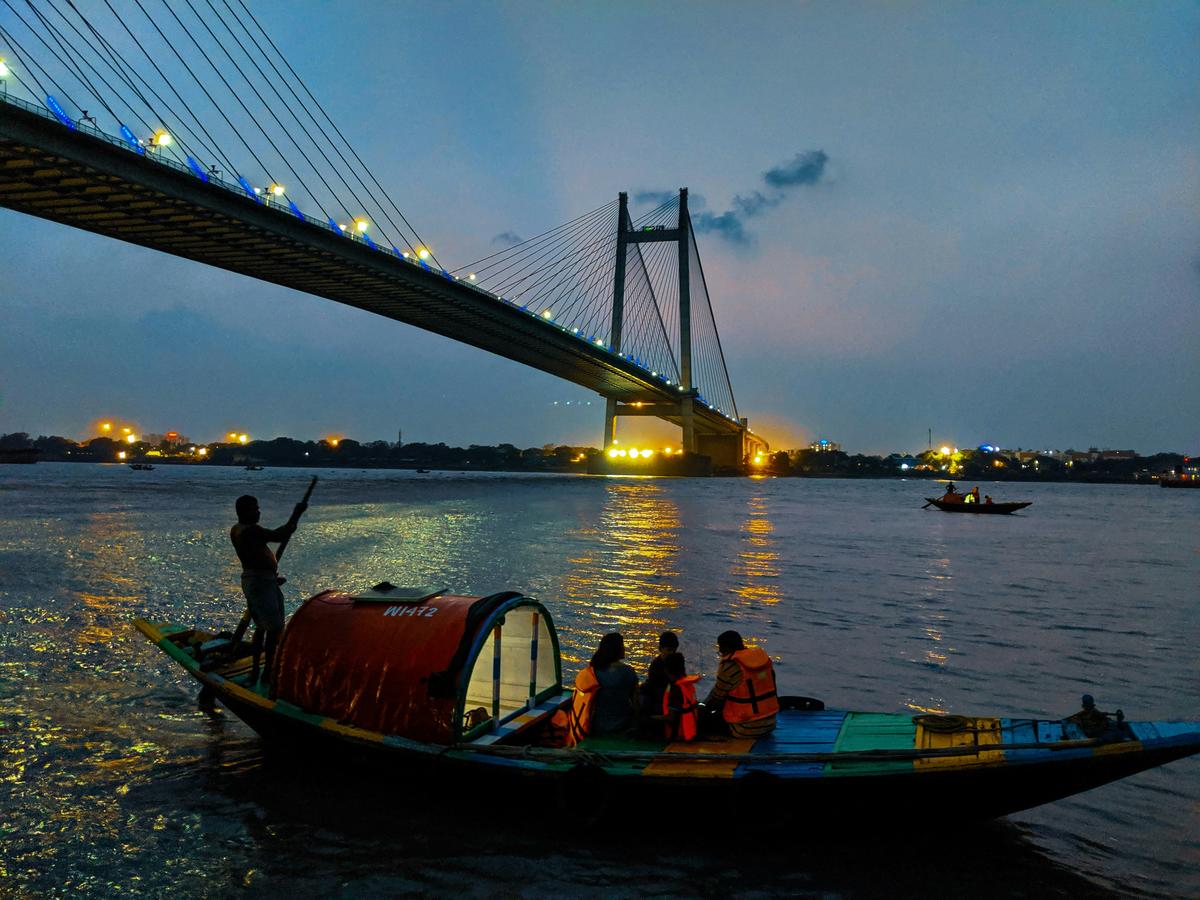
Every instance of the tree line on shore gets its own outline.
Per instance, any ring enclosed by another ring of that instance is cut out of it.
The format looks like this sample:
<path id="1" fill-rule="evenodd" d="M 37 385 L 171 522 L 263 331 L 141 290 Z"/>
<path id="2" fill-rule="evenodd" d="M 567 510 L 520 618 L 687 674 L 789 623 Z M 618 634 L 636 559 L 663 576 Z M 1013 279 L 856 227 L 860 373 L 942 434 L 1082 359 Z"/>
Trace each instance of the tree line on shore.
<path id="1" fill-rule="evenodd" d="M 420 468 L 460 470 L 586 472 L 589 460 L 602 452 L 595 448 L 552 444 L 522 449 L 508 443 L 462 447 L 423 443 L 359 442 L 352 439 L 305 441 L 289 438 L 203 445 L 163 441 L 156 445 L 140 441 L 131 444 L 101 436 L 81 443 L 60 436 L 31 437 L 25 432 L 0 435 L 0 451 L 37 450 L 39 459 L 49 461 L 94 462 L 149 461 L 166 464 L 296 466 L 378 468 Z M 1177 453 L 1066 460 L 1061 455 L 1022 453 L 1016 456 L 1002 451 L 955 451 L 952 459 L 933 449 L 915 456 L 897 453 L 876 456 L 825 450 L 802 449 L 769 453 L 747 468 L 775 476 L 822 477 L 925 477 L 983 481 L 1012 480 L 1126 482 L 1150 481 L 1163 473 L 1177 470 L 1185 457 Z"/>

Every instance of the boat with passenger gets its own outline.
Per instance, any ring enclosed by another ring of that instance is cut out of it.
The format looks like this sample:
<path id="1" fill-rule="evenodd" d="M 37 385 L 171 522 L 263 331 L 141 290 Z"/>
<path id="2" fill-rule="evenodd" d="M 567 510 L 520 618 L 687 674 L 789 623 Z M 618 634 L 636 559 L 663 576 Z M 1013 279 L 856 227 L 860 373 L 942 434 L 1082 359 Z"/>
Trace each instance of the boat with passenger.
<path id="1" fill-rule="evenodd" d="M 730 803 L 747 816 L 825 824 L 861 822 L 867 808 L 873 821 L 908 822 L 922 811 L 954 811 L 955 821 L 995 817 L 1058 799 L 1200 751 L 1200 721 L 1127 721 L 1121 713 L 1057 719 L 866 712 L 829 708 L 810 698 L 780 697 L 775 731 L 757 738 L 706 738 L 686 743 L 621 736 L 588 737 L 572 748 L 563 747 L 556 713 L 570 706 L 573 692 L 563 684 L 559 641 L 549 609 L 519 591 L 467 597 L 432 588 L 404 589 L 385 582 L 362 592 L 327 590 L 306 600 L 287 622 L 272 663 L 269 682 L 250 683 L 250 646 L 227 634 L 161 621 L 136 620 L 136 627 L 213 696 L 270 742 L 324 754 L 335 751 L 382 762 L 390 777 L 406 777 L 455 789 L 516 790 L 527 800 L 548 789 L 551 797 L 578 797 L 590 809 L 622 799 L 644 804 L 656 796 L 707 808 Z"/>
<path id="2" fill-rule="evenodd" d="M 1018 510 L 1026 508 L 1031 505 L 1033 501 L 1023 502 L 965 502 L 961 500 L 947 500 L 943 498 L 925 498 L 928 505 L 932 505 L 942 511 L 975 514 L 1010 514 Z"/>
<path id="3" fill-rule="evenodd" d="M 147 463 L 130 463 L 130 468 L 134 470 L 143 471 L 149 471 L 154 469 L 154 465 Z"/>

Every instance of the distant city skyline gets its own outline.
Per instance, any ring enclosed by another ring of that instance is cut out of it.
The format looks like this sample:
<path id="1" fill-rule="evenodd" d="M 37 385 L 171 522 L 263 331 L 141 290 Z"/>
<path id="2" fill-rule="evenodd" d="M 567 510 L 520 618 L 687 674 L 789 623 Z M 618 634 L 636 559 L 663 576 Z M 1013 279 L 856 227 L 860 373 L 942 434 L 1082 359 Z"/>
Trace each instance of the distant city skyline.
<path id="1" fill-rule="evenodd" d="M 933 444 L 1200 453 L 1200 349 L 1195 338 L 1200 291 L 1200 8 L 1193 4 L 998 6 L 986 4 L 748 6 L 737 18 L 717 4 L 346 5 L 261 2 L 253 10 L 446 265 L 464 264 L 612 200 L 623 189 L 643 209 L 663 192 L 689 186 L 699 245 L 740 413 L 778 449 L 801 447 L 822 436 L 862 453 L 914 452 Z M 108 416 L 209 441 L 236 428 L 258 438 L 343 436 L 431 443 L 600 446 L 603 402 L 578 387 L 467 346 L 347 307 L 0 209 L 0 429 L 83 438 L 86 425 Z M 667 425 L 621 421 L 628 438 L 678 439 Z M 83 2 L 101 20 L 104 4 Z"/>
<path id="2" fill-rule="evenodd" d="M 186 431 L 141 431 L 135 419 L 108 419 L 72 434 L 52 433 L 42 429 L 15 429 L 16 433 L 24 432 L 34 439 L 41 437 L 61 437 L 83 444 L 102 437 L 118 442 L 161 444 L 164 440 L 177 444 L 212 445 L 224 443 L 250 444 L 259 441 L 286 439 L 307 442 L 326 442 L 336 446 L 342 441 L 351 440 L 364 444 L 382 441 L 388 444 L 447 444 L 453 446 L 494 446 L 510 444 L 521 449 L 567 446 L 600 448 L 600 442 L 541 441 L 471 441 L 458 443 L 434 437 L 407 439 L 400 431 L 390 436 L 364 436 L 335 431 L 316 435 L 298 434 L 259 434 L 252 429 L 229 431 L 216 436 L 195 436 Z M 891 454 L 919 454 L 928 450 L 942 451 L 1028 452 L 1043 451 L 1049 454 L 1095 451 L 1113 453 L 1134 451 L 1140 456 L 1183 452 L 1161 448 L 1105 447 L 1080 443 L 1057 446 L 1003 446 L 984 443 L 927 442 L 919 447 L 898 447 L 882 450 L 872 450 L 843 446 L 840 442 L 821 437 L 800 445 L 773 445 L 771 451 L 793 451 L 805 449 L 883 456 Z M 668 437 L 649 441 L 654 446 L 664 444 L 678 450 L 679 440 Z M 636 437 L 623 441 L 627 445 L 638 442 Z"/>

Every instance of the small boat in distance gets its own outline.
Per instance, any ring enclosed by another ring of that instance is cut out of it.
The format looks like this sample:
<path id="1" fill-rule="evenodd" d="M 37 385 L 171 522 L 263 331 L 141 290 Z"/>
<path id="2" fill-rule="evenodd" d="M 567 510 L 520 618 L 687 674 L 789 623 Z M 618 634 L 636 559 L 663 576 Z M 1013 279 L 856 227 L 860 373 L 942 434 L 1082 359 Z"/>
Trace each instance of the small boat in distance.
<path id="1" fill-rule="evenodd" d="M 927 498 L 926 506 L 932 505 L 942 511 L 975 514 L 1010 514 L 1031 505 L 1032 501 L 1025 502 L 987 503 L 957 501 L 946 501 L 940 498 Z"/>
<path id="2" fill-rule="evenodd" d="M 866 712 L 827 708 L 817 699 L 781 696 L 775 731 L 757 738 L 706 738 L 684 743 L 651 736 L 587 736 L 576 748 L 563 747 L 559 712 L 573 703 L 573 692 L 564 685 L 557 632 L 546 606 L 516 591 L 483 597 L 456 595 L 437 588 L 398 588 L 384 581 L 368 591 L 324 591 L 308 599 L 290 618 L 276 648 L 269 684 L 251 682 L 250 644 L 232 645 L 232 635 L 161 621 L 135 620 L 136 627 L 202 688 L 268 740 L 323 756 L 334 750 L 376 764 L 388 779 L 403 777 L 495 801 L 511 790 L 514 802 L 531 803 L 559 796 L 601 811 L 666 800 L 700 810 L 735 808 L 747 822 L 781 819 L 861 828 L 867 810 L 871 819 L 911 829 L 914 815 L 952 811 L 956 820 L 993 818 L 1068 796 L 1200 752 L 1200 721 L 1127 721 L 1122 712 L 1102 713 L 1085 697 L 1082 712 L 1060 719 Z"/>
<path id="3" fill-rule="evenodd" d="M 154 465 L 147 463 L 130 463 L 130 468 L 134 470 L 145 471 L 154 470 Z"/>
<path id="4" fill-rule="evenodd" d="M 263 470 L 263 466 L 254 464 L 250 464 L 245 466 L 245 470 L 250 471 L 259 471 Z"/>
<path id="5" fill-rule="evenodd" d="M 425 474 L 429 473 L 430 470 L 423 468 L 419 468 L 416 470 L 418 474 Z"/>
<path id="6" fill-rule="evenodd" d="M 1195 459 L 1185 456 L 1171 474 L 1164 473 L 1159 480 L 1160 486 L 1164 488 L 1200 488 L 1200 467 Z"/>

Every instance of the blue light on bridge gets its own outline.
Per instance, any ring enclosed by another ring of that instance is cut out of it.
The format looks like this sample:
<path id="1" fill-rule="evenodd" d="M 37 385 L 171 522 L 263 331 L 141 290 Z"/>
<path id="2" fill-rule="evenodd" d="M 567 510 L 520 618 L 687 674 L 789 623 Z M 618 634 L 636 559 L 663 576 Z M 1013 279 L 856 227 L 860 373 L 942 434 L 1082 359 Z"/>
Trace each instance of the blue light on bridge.
<path id="1" fill-rule="evenodd" d="M 47 105 L 56 118 L 64 125 L 70 129 L 75 130 L 76 126 L 54 97 L 48 95 L 46 98 Z"/>
<path id="2" fill-rule="evenodd" d="M 120 128 L 121 135 L 127 142 L 132 150 L 142 155 L 146 154 L 145 148 L 129 128 L 125 125 L 121 123 Z"/>
<path id="3" fill-rule="evenodd" d="M 326 221 L 333 232 L 341 234 L 341 230 L 336 222 L 331 218 Z"/>
<path id="4" fill-rule="evenodd" d="M 365 232 L 361 234 L 362 238 L 369 247 L 374 250 L 378 249 L 376 245 Z"/>
<path id="5" fill-rule="evenodd" d="M 186 158 L 187 163 L 196 176 L 206 183 L 210 180 L 208 175 L 194 158 L 189 155 Z"/>
<path id="6" fill-rule="evenodd" d="M 262 199 L 261 197 L 248 182 L 244 177 L 238 176 L 239 183 L 250 198 L 262 204 Z"/>
<path id="7" fill-rule="evenodd" d="M 304 215 L 293 201 L 289 200 L 288 202 L 290 210 L 295 216 L 303 221 L 305 217 Z"/>

